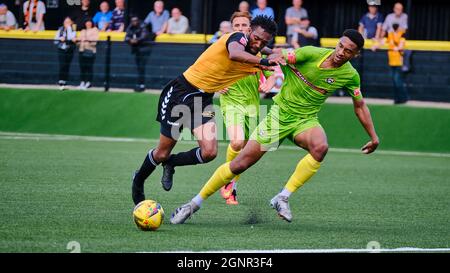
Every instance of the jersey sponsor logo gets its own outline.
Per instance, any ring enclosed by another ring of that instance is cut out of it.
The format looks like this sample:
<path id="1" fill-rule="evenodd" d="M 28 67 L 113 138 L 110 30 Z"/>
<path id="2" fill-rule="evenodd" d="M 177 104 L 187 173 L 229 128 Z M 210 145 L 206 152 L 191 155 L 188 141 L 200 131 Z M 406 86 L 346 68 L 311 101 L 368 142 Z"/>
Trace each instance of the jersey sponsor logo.
<path id="1" fill-rule="evenodd" d="M 358 88 L 354 90 L 353 93 L 355 97 L 356 97 L 361 95 L 360 88 Z"/>
<path id="2" fill-rule="evenodd" d="M 328 78 L 324 80 L 329 84 L 333 84 L 335 81 L 335 79 L 333 78 Z"/>
<path id="3" fill-rule="evenodd" d="M 203 117 L 209 117 L 211 118 L 215 116 L 215 113 L 212 111 L 204 111 L 202 114 Z"/>
<path id="4" fill-rule="evenodd" d="M 240 37 L 242 38 L 238 41 L 244 46 L 248 45 L 247 44 L 247 39 L 244 37 Z"/>

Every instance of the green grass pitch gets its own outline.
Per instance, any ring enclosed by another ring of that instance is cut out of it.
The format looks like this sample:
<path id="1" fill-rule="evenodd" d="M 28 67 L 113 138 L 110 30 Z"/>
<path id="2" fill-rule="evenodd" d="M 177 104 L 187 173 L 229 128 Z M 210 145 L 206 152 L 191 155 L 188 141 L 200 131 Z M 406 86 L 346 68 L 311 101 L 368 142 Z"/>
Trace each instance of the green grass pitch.
<path id="1" fill-rule="evenodd" d="M 132 203 L 130 193 L 132 172 L 139 166 L 148 149 L 154 146 L 155 141 L 117 142 L 106 140 L 102 141 L 17 138 L 0 134 L 0 252 L 69 252 L 66 245 L 73 240 L 80 243 L 82 252 L 134 252 L 232 250 L 319 249 L 364 249 L 369 241 L 378 241 L 382 248 L 416 247 L 421 248 L 450 248 L 450 156 L 425 155 L 419 152 L 439 151 L 434 145 L 422 146 L 413 144 L 411 149 L 401 145 L 396 149 L 394 140 L 385 139 L 391 146 L 391 150 L 413 150 L 418 152 L 409 155 L 377 153 L 368 156 L 359 153 L 331 150 L 318 174 L 289 199 L 294 218 L 292 223 L 283 222 L 269 206 L 269 199 L 281 189 L 305 151 L 289 146 L 268 154 L 242 176 L 238 186 L 239 206 L 227 206 L 218 193 L 206 201 L 202 209 L 183 225 L 171 225 L 168 220 L 173 209 L 191 199 L 225 158 L 225 145 L 220 145 L 218 159 L 205 165 L 177 168 L 173 189 L 166 193 L 160 185 L 161 167 L 156 171 L 145 185 L 147 198 L 159 201 L 167 214 L 164 224 L 155 232 L 139 231 L 132 220 Z M 58 125 L 48 121 L 54 119 L 62 105 L 48 108 L 46 117 L 35 115 L 47 104 L 63 94 L 50 91 L 3 91 L 0 96 L 0 131 L 94 135 L 124 136 L 153 139 L 155 123 L 151 119 L 142 132 L 135 128 L 132 114 L 121 118 L 131 120 L 127 126 L 118 116 L 128 111 L 102 116 L 104 110 L 121 100 L 124 104 L 135 102 L 137 115 L 154 111 L 140 109 L 142 98 L 151 98 L 149 104 L 153 105 L 156 97 L 143 94 L 115 94 L 73 93 L 74 100 L 79 103 L 88 98 L 97 103 L 97 112 L 89 113 L 89 104 L 78 104 L 79 115 L 94 117 L 83 127 L 83 122 L 73 123 L 76 116 L 71 109 Z M 328 124 L 330 142 L 334 148 L 359 148 L 365 140 L 363 132 L 351 141 L 339 143 L 335 138 L 346 138 L 339 135 L 339 130 Z M 379 124 L 384 124 L 381 110 L 385 108 L 387 113 L 410 111 L 407 107 L 380 107 L 371 107 Z M 323 110 L 348 113 L 352 115 L 351 106 L 332 105 Z M 448 138 L 448 127 L 436 132 L 429 132 L 430 138 Z M 134 127 L 129 132 L 113 132 L 115 124 L 104 122 L 115 117 L 119 128 Z M 194 144 L 183 142 L 176 147 L 176 151 L 189 150 Z M 7 107 L 13 98 L 17 108 L 24 111 L 20 114 Z M 446 121 L 449 111 L 437 110 L 436 114 Z M 422 114 L 431 120 L 433 110 L 423 109 Z M 26 109 L 24 102 L 36 101 L 35 105 Z M 33 128 L 33 123 L 48 124 Z M 398 134 L 413 134 L 404 130 Z M 95 120 L 100 130 L 95 131 Z M 357 119 L 350 115 L 348 120 Z M 338 111 L 342 106 L 347 110 Z"/>

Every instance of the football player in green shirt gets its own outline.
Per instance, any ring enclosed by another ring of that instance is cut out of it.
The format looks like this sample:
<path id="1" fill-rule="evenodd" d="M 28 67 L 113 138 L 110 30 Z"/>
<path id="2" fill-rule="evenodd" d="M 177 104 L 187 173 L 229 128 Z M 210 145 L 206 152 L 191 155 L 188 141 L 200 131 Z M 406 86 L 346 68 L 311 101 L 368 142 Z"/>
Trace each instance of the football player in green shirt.
<path id="1" fill-rule="evenodd" d="M 231 143 L 227 146 L 226 162 L 232 161 L 240 152 L 247 142 L 251 134 L 258 124 L 258 118 L 260 101 L 259 91 L 264 92 L 270 91 L 268 84 L 265 83 L 265 76 L 277 77 L 279 85 L 284 76 L 279 66 L 277 66 L 274 73 L 267 71 L 260 71 L 252 75 L 250 75 L 240 80 L 225 90 L 221 92 L 220 101 L 220 106 L 229 138 Z M 247 12 L 235 12 L 231 17 L 230 21 L 232 25 L 233 31 L 237 31 L 249 34 L 250 28 L 251 15 Z M 238 205 L 236 194 L 236 182 L 239 178 L 239 174 L 229 183 L 223 186 L 220 191 L 227 204 L 232 205 Z"/>
<path id="2" fill-rule="evenodd" d="M 370 141 L 362 147 L 362 153 L 369 154 L 376 150 L 379 144 L 379 139 L 376 133 L 369 110 L 364 101 L 360 89 L 360 78 L 358 73 L 352 66 L 349 61 L 359 54 L 364 45 L 364 39 L 358 31 L 350 29 L 344 32 L 335 49 L 330 49 L 314 47 L 305 47 L 294 50 L 284 50 L 283 54 L 289 64 L 282 67 L 285 79 L 280 92 L 274 99 L 274 104 L 269 113 L 253 132 L 249 142 L 235 159 L 220 166 L 201 190 L 191 201 L 176 209 L 171 218 L 171 224 L 181 224 L 200 208 L 202 202 L 235 177 L 246 170 L 258 161 L 269 149 L 277 147 L 288 136 L 295 144 L 309 152 L 300 162 L 280 193 L 271 198 L 270 204 L 277 212 L 280 217 L 289 222 L 293 219 L 288 200 L 292 193 L 296 191 L 317 172 L 328 150 L 327 137 L 318 120 L 317 115 L 326 99 L 337 89 L 346 89 L 352 97 L 355 114 L 370 137 Z"/>

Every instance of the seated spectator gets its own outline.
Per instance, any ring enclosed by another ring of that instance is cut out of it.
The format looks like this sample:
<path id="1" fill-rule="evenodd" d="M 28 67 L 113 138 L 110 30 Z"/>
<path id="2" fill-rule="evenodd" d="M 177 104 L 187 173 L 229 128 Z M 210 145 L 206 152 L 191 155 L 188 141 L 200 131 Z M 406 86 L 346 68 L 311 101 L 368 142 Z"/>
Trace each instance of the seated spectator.
<path id="1" fill-rule="evenodd" d="M 81 8 L 77 9 L 72 13 L 71 17 L 75 24 L 77 30 L 79 30 L 84 29 L 86 20 L 87 20 L 94 17 L 95 13 L 95 11 L 91 8 L 90 4 L 90 0 L 81 0 Z"/>
<path id="2" fill-rule="evenodd" d="M 58 82 L 60 90 L 64 90 L 66 88 L 70 67 L 73 57 L 75 47 L 76 39 L 76 31 L 72 27 L 73 22 L 70 17 L 66 17 L 63 24 L 56 33 L 55 38 L 55 43 L 58 49 L 59 71 L 59 80 Z"/>
<path id="3" fill-rule="evenodd" d="M 156 34 L 157 35 L 159 35 L 166 32 L 168 20 L 169 20 L 169 12 L 166 10 L 164 10 L 164 2 L 162 1 L 155 1 L 154 4 L 154 10 L 150 12 L 147 16 L 144 21 L 145 24 L 153 26 L 152 27 L 152 32 Z"/>
<path id="4" fill-rule="evenodd" d="M 273 19 L 275 18 L 273 9 L 271 7 L 267 7 L 267 0 L 257 0 L 256 4 L 257 6 L 257 8 L 253 9 L 251 12 L 252 16 L 255 17 L 260 15 L 264 15 L 272 18 Z"/>
<path id="5" fill-rule="evenodd" d="M 154 40 L 156 36 L 155 33 L 151 32 L 152 26 L 145 23 L 141 23 L 137 16 L 132 16 L 130 24 L 126 31 L 125 41 L 131 46 L 131 53 L 135 56 L 135 60 L 137 68 L 138 76 L 138 81 L 136 86 L 134 90 L 137 92 L 141 92 L 145 91 L 145 73 L 147 60 L 151 52 L 151 46 L 150 42 Z"/>
<path id="6" fill-rule="evenodd" d="M 181 10 L 176 7 L 172 9 L 171 13 L 172 17 L 168 20 L 168 24 L 167 33 L 172 34 L 180 34 L 187 33 L 189 28 L 189 23 L 188 19 L 184 16 L 183 17 Z"/>
<path id="7" fill-rule="evenodd" d="M 238 10 L 241 12 L 246 12 L 250 13 L 249 8 L 250 7 L 248 2 L 246 1 L 241 1 L 239 5 Z"/>
<path id="8" fill-rule="evenodd" d="M 292 38 L 295 33 L 294 29 L 300 27 L 300 22 L 302 17 L 308 17 L 308 14 L 306 9 L 302 8 L 303 1 L 301 0 L 293 0 L 292 2 L 293 6 L 286 9 L 285 16 L 285 22 L 287 26 L 286 34 L 287 42 L 288 44 L 292 44 Z"/>
<path id="9" fill-rule="evenodd" d="M 9 11 L 7 6 L 4 4 L 0 4 L 0 30 L 4 30 L 8 31 L 9 30 L 16 29 L 17 27 L 17 23 L 16 19 L 14 15 L 11 11 Z"/>
<path id="10" fill-rule="evenodd" d="M 307 46 L 311 45 L 314 46 L 319 46 L 318 37 L 318 33 L 316 28 L 312 26 L 310 26 L 310 21 L 308 17 L 303 17 L 300 22 L 300 26 L 294 29 L 294 36 L 293 34 L 291 45 L 295 48 Z"/>
<path id="11" fill-rule="evenodd" d="M 103 1 L 100 5 L 100 11 L 96 13 L 96 14 L 93 19 L 94 24 L 97 26 L 100 31 L 106 31 L 111 21 L 112 16 L 112 12 L 109 9 L 109 5 L 107 1 Z"/>
<path id="12" fill-rule="evenodd" d="M 124 0 L 115 0 L 115 3 L 116 7 L 113 11 L 110 25 L 109 30 L 119 32 L 124 32 L 124 28 L 125 24 L 124 23 L 124 19 L 125 7 Z"/>
<path id="13" fill-rule="evenodd" d="M 223 21 L 220 23 L 220 27 L 219 29 L 213 36 L 209 41 L 209 43 L 213 43 L 215 42 L 222 37 L 222 35 L 233 32 L 232 31 L 232 26 L 230 22 L 228 21 Z"/>
<path id="14" fill-rule="evenodd" d="M 79 58 L 80 74 L 81 82 L 79 88 L 80 89 L 84 90 L 91 87 L 91 85 L 93 78 L 93 66 L 95 61 L 96 55 L 96 48 L 97 42 L 99 38 L 99 30 L 96 28 L 91 19 L 87 19 L 85 23 L 84 29 L 82 30 L 78 39 L 79 43 Z"/>
<path id="15" fill-rule="evenodd" d="M 403 31 L 405 34 L 408 28 L 408 17 L 406 13 L 403 13 L 403 6 L 401 3 L 397 2 L 394 6 L 393 10 L 394 12 L 388 15 L 387 16 L 383 24 L 382 28 L 383 32 L 381 37 L 385 37 L 387 32 L 392 32 L 394 31 L 392 27 L 395 23 L 399 25 L 399 31 Z"/>
<path id="16" fill-rule="evenodd" d="M 45 4 L 42 1 L 38 0 L 30 0 L 25 2 L 23 5 L 24 21 L 24 30 L 27 31 L 31 30 L 31 31 L 35 32 L 39 31 L 43 31 L 45 30 L 44 19 L 44 15 L 46 12 Z"/>

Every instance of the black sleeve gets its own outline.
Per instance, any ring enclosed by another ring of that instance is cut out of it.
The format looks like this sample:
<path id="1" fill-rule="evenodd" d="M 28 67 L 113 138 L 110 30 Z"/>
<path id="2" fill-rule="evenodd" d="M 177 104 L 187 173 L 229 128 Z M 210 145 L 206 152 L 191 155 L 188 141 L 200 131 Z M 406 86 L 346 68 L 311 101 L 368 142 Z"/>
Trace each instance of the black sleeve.
<path id="1" fill-rule="evenodd" d="M 237 42 L 244 46 L 246 49 L 247 47 L 248 40 L 244 33 L 239 32 L 238 32 L 231 34 L 226 43 L 226 47 L 228 51 L 228 47 L 231 42 Z"/>

